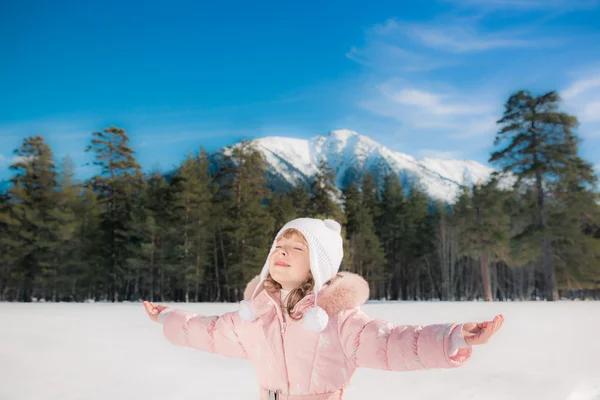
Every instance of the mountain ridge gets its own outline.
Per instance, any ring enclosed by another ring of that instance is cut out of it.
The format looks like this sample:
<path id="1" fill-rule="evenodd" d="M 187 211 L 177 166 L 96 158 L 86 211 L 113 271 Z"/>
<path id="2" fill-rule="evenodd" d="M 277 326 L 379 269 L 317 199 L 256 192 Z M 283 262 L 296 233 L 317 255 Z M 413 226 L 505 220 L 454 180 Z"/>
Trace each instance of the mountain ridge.
<path id="1" fill-rule="evenodd" d="M 495 170 L 473 160 L 449 160 L 426 157 L 418 159 L 408 154 L 394 151 L 382 145 L 369 137 L 348 129 L 340 129 L 306 139 L 278 136 L 270 136 L 247 141 L 263 155 L 266 161 L 270 184 L 283 190 L 298 181 L 308 183 L 317 172 L 320 161 L 324 160 L 334 170 L 336 187 L 343 190 L 352 180 L 360 178 L 364 172 L 369 171 L 378 181 L 387 173 L 395 173 L 405 186 L 418 181 L 427 195 L 434 199 L 453 203 L 463 185 L 486 181 Z M 215 155 L 227 155 L 241 143 L 237 143 L 218 150 Z M 217 162 L 218 157 L 212 159 Z"/>

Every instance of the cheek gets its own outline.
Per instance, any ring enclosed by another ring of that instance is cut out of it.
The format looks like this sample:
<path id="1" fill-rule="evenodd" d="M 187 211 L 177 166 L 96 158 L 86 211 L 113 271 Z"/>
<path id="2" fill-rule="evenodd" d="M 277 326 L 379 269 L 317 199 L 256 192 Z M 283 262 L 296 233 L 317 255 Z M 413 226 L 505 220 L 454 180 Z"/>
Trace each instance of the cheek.
<path id="1" fill-rule="evenodd" d="M 304 255 L 300 258 L 299 262 L 299 266 L 300 264 L 302 267 L 303 272 L 307 272 L 306 273 L 310 271 L 310 261 L 308 255 Z"/>
<path id="2" fill-rule="evenodd" d="M 273 255 L 275 254 L 271 254 L 268 258 L 267 262 L 269 270 L 269 272 L 277 271 L 276 270 L 276 268 L 274 268 L 273 261 Z"/>

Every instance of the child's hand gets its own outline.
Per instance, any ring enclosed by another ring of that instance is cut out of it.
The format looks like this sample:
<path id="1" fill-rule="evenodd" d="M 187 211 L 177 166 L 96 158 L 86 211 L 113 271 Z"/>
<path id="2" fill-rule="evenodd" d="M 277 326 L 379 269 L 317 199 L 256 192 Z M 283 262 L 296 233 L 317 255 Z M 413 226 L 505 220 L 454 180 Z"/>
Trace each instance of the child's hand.
<path id="1" fill-rule="evenodd" d="M 471 322 L 463 324 L 462 332 L 466 343 L 472 345 L 486 344 L 493 334 L 499 330 L 504 321 L 504 317 L 500 314 L 495 317 L 493 321 L 487 321 L 479 323 Z"/>
<path id="2" fill-rule="evenodd" d="M 143 304 L 147 313 L 152 321 L 156 322 L 158 317 L 158 314 L 162 311 L 168 307 L 160 305 L 155 305 L 154 303 L 146 301 L 144 301 Z"/>

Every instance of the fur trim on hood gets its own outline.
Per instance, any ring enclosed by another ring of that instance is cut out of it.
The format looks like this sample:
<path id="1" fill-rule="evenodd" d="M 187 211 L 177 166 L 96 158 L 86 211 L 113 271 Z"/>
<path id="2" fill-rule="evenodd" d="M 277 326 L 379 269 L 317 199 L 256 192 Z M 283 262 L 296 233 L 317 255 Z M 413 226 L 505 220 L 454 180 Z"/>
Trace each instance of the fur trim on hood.
<path id="1" fill-rule="evenodd" d="M 329 314 L 336 314 L 344 310 L 357 307 L 365 303 L 369 297 L 369 286 L 365 279 L 357 274 L 349 272 L 340 272 L 338 277 L 333 279 L 331 283 L 323 287 L 318 296 L 318 305 Z M 259 276 L 257 276 L 248 283 L 244 292 L 244 299 L 249 301 L 257 286 L 259 281 Z"/>

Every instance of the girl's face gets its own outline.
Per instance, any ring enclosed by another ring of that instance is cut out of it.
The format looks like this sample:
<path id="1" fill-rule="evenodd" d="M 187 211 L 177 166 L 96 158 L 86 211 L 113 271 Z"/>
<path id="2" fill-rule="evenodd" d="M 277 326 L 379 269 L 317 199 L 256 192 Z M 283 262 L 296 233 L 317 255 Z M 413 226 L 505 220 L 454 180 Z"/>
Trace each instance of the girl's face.
<path id="1" fill-rule="evenodd" d="M 298 287 L 307 280 L 310 275 L 309 249 L 303 236 L 298 234 L 294 234 L 288 237 L 280 237 L 276 244 L 276 248 L 271 254 L 269 258 L 269 271 L 272 278 L 282 286 L 282 289 L 288 291 Z"/>

